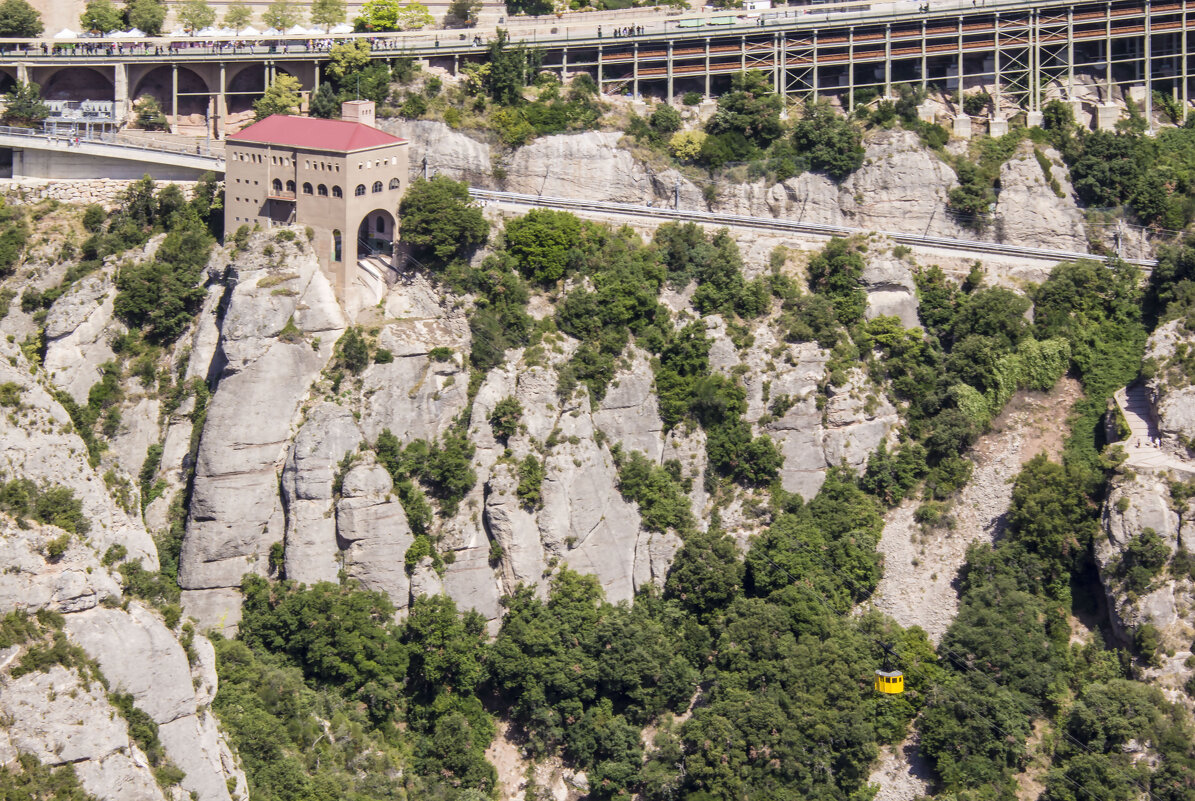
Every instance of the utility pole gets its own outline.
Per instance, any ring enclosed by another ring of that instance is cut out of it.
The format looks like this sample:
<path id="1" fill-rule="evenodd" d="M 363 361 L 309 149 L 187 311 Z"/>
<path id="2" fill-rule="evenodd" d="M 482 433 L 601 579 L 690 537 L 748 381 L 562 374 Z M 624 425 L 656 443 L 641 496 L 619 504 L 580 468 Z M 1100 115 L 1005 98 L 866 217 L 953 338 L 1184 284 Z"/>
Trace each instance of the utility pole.
<path id="1" fill-rule="evenodd" d="M 675 179 L 674 190 L 674 210 L 679 210 L 680 194 L 680 182 L 679 177 Z"/>
<path id="2" fill-rule="evenodd" d="M 423 178 L 426 182 L 428 179 L 428 163 L 427 158 L 425 155 L 422 160 L 422 166 Z"/>

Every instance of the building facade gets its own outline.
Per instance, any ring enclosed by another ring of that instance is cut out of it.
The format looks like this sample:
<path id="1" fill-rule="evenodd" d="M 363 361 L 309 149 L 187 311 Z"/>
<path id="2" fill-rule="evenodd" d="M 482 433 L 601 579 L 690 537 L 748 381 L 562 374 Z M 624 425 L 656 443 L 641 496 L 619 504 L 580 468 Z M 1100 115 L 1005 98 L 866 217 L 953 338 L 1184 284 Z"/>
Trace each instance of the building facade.
<path id="1" fill-rule="evenodd" d="M 398 207 L 408 182 L 408 142 L 375 128 L 373 102 L 353 101 L 346 103 L 340 121 L 274 114 L 228 137 L 226 146 L 225 231 L 229 235 L 243 225 L 267 227 L 296 224 L 312 227 L 318 257 L 343 298 L 360 259 L 375 255 L 390 261 L 398 238 Z"/>

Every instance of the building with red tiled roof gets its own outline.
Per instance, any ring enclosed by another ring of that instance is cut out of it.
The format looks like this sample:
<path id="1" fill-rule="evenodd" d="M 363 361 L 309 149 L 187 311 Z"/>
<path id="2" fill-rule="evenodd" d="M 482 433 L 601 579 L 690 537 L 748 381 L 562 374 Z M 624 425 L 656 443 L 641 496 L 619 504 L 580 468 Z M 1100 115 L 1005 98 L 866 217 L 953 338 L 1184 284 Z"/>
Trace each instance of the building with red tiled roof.
<path id="1" fill-rule="evenodd" d="M 374 104 L 369 101 L 345 102 L 340 121 L 275 114 L 228 136 L 226 144 L 225 231 L 230 235 L 242 226 L 270 227 L 295 223 L 311 227 L 315 234 L 313 241 L 322 264 L 332 276 L 343 300 L 359 259 L 375 254 L 391 261 L 397 236 L 398 205 L 408 182 L 408 141 L 374 128 Z"/>

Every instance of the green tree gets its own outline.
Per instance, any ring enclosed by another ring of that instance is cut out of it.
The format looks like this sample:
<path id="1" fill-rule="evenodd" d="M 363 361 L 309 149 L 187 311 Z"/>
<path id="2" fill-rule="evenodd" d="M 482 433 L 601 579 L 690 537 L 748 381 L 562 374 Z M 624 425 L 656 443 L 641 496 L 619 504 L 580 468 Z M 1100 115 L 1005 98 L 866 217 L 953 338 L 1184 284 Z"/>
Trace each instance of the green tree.
<path id="1" fill-rule="evenodd" d="M 270 28 L 281 30 L 286 30 L 299 22 L 300 10 L 289 0 L 274 0 L 262 15 L 263 23 Z"/>
<path id="2" fill-rule="evenodd" d="M 849 121 L 837 114 L 827 101 L 814 102 L 807 100 L 802 117 L 794 127 L 793 142 L 798 151 L 808 157 L 812 170 L 824 173 L 835 181 L 841 181 L 861 166 L 864 156 L 861 134 Z"/>
<path id="3" fill-rule="evenodd" d="M 225 26 L 239 31 L 249 25 L 253 17 L 252 9 L 245 3 L 238 0 L 226 6 L 223 18 L 223 23 Z"/>
<path id="4" fill-rule="evenodd" d="M 499 401 L 495 406 L 490 416 L 489 421 L 493 430 L 495 438 L 504 443 L 517 432 L 523 411 L 521 404 L 514 396 L 509 396 Z"/>
<path id="5" fill-rule="evenodd" d="M 355 25 L 359 30 L 368 31 L 399 31 L 399 22 L 402 6 L 398 0 L 368 0 L 362 5 L 360 13 L 355 20 Z"/>
<path id="6" fill-rule="evenodd" d="M 529 79 L 528 58 L 524 45 L 520 44 L 511 46 L 507 32 L 503 29 L 499 29 L 496 36 L 488 45 L 488 62 L 489 70 L 484 76 L 483 87 L 488 95 L 499 104 L 510 106 L 518 105 L 523 102 L 522 91 Z"/>
<path id="7" fill-rule="evenodd" d="M 757 147 L 764 148 L 783 134 L 784 130 L 780 117 L 784 102 L 772 89 L 771 81 L 763 71 L 754 70 L 734 74 L 731 78 L 730 90 L 719 98 L 717 111 L 706 126 L 706 132 L 715 136 L 733 133 L 741 134 Z"/>
<path id="8" fill-rule="evenodd" d="M 313 95 L 309 104 L 309 114 L 313 117 L 329 119 L 338 118 L 341 112 L 341 102 L 331 83 L 324 80 Z"/>
<path id="9" fill-rule="evenodd" d="M 190 223 L 179 222 L 163 241 L 152 260 L 122 267 L 117 276 L 117 294 L 114 305 L 115 314 L 130 328 L 139 329 L 152 342 L 162 344 L 174 342 L 190 322 L 205 294 L 200 279 L 210 250 L 215 240 L 193 217 Z"/>
<path id="10" fill-rule="evenodd" d="M 255 119 L 260 120 L 275 114 L 287 115 L 297 114 L 301 101 L 300 90 L 301 86 L 297 78 L 285 74 L 279 73 L 260 99 L 254 102 Z"/>
<path id="11" fill-rule="evenodd" d="M 410 185 L 399 207 L 402 240 L 412 245 L 422 258 L 432 258 L 439 267 L 455 258 L 461 257 L 487 242 L 490 224 L 484 217 L 480 209 L 471 204 L 467 185 L 442 176 L 436 176 L 429 180 L 418 179 Z"/>
<path id="12" fill-rule="evenodd" d="M 347 89 L 354 77 L 369 66 L 371 61 L 370 56 L 371 48 L 369 42 L 365 39 L 356 39 L 351 41 L 338 42 L 330 49 L 326 75 L 340 89 Z"/>
<path id="13" fill-rule="evenodd" d="M 475 26 L 482 6 L 481 0 L 450 0 L 444 20 L 445 26 L 459 28 Z"/>
<path id="14" fill-rule="evenodd" d="M 1040 454 L 1023 467 L 1014 484 L 1011 507 L 1008 517 L 1008 538 L 1013 542 L 1036 554 L 1045 562 L 1047 577 L 1060 582 L 1066 580 L 1070 570 L 1086 553 L 1096 527 L 1094 512 L 1083 491 L 1081 483 L 1075 472 L 1049 460 L 1044 454 Z"/>
<path id="15" fill-rule="evenodd" d="M 507 252 L 514 256 L 518 269 L 527 279 L 543 284 L 555 282 L 563 278 L 578 258 L 576 250 L 580 244 L 582 228 L 581 220 L 569 212 L 540 209 L 534 209 L 523 216 L 506 222 L 503 234 Z"/>
<path id="16" fill-rule="evenodd" d="M 124 23 L 122 14 L 110 0 L 89 0 L 80 19 L 80 23 L 85 30 L 106 33 L 120 29 Z"/>
<path id="17" fill-rule="evenodd" d="M 156 98 L 148 94 L 142 96 L 135 105 L 136 115 L 136 125 L 143 130 L 158 131 L 166 130 L 168 126 L 168 120 Z"/>
<path id="18" fill-rule="evenodd" d="M 687 608 L 699 614 L 708 614 L 726 608 L 736 595 L 741 593 L 744 574 L 744 565 L 733 540 L 719 529 L 711 528 L 708 532 L 688 534 L 670 569 L 665 584 L 665 596 L 677 599 Z"/>
<path id="19" fill-rule="evenodd" d="M 186 31 L 193 32 L 212 26 L 216 20 L 216 11 L 204 0 L 187 0 L 178 9 L 178 19 Z"/>
<path id="20" fill-rule="evenodd" d="M 3 118 L 5 124 L 23 127 L 31 127 L 46 119 L 49 115 L 49 107 L 43 102 L 40 91 L 40 86 L 35 83 L 18 83 L 4 95 L 5 107 Z"/>
<path id="21" fill-rule="evenodd" d="M 40 36 L 45 29 L 40 14 L 25 0 L 3 0 L 0 4 L 0 37 L 29 38 Z"/>
<path id="22" fill-rule="evenodd" d="M 648 122 L 652 129 L 663 136 L 667 136 L 676 132 L 681 128 L 682 120 L 680 113 L 670 105 L 662 103 L 656 106 L 649 118 Z"/>
<path id="23" fill-rule="evenodd" d="M 156 36 L 161 34 L 167 14 L 167 9 L 164 3 L 159 0 L 132 0 L 126 4 L 125 14 L 129 27 L 144 31 L 147 35 Z"/>
<path id="24" fill-rule="evenodd" d="M 808 287 L 816 293 L 824 295 L 833 303 L 839 322 L 849 326 L 862 319 L 866 306 L 866 293 L 861 282 L 864 264 L 861 254 L 849 240 L 833 238 L 820 253 L 811 260 L 807 273 Z"/>
<path id="25" fill-rule="evenodd" d="M 403 4 L 395 0 L 368 0 L 361 8 L 361 12 L 355 21 L 355 28 L 364 31 L 390 31 L 415 30 L 426 26 L 434 21 L 426 6 L 417 2 Z"/>
<path id="26" fill-rule="evenodd" d="M 323 25 L 327 29 L 334 25 L 344 22 L 346 18 L 346 8 L 344 0 L 313 0 L 310 9 L 311 22 L 316 25 Z"/>

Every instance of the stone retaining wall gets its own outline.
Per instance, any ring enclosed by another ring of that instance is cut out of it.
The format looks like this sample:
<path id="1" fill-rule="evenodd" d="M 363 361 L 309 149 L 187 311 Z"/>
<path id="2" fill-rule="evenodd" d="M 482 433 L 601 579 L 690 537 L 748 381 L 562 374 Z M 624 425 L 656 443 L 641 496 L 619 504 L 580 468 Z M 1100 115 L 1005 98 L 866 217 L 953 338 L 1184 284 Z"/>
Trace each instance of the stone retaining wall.
<path id="1" fill-rule="evenodd" d="M 31 203 L 46 199 L 52 199 L 67 203 L 83 205 L 97 203 L 111 210 L 117 203 L 120 195 L 134 180 L 100 178 L 92 180 L 50 180 L 46 181 L 16 180 L 0 181 L 0 193 L 9 198 L 19 199 L 23 202 Z M 154 181 L 158 188 L 174 182 L 190 198 L 197 181 Z"/>

